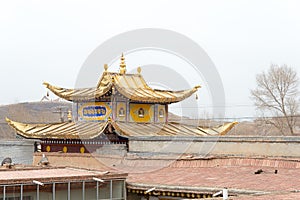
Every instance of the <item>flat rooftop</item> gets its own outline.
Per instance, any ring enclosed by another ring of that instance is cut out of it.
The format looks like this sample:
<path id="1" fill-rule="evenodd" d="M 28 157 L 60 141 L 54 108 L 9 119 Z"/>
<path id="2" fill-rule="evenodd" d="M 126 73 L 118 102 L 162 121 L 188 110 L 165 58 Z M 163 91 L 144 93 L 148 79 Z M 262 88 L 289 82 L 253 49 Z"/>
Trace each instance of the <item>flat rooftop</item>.
<path id="1" fill-rule="evenodd" d="M 249 199 L 249 194 L 252 199 L 273 199 L 288 199 L 289 195 L 293 199 L 300 199 L 300 183 L 299 179 L 300 175 L 300 171 L 298 167 L 298 161 L 281 160 L 276 163 L 271 159 L 245 159 L 246 161 L 240 161 L 241 166 L 238 159 L 222 159 L 219 165 L 212 166 L 214 165 L 202 164 L 209 161 L 202 160 L 189 160 L 177 161 L 168 166 L 155 171 L 152 171 L 140 173 L 130 173 L 127 182 L 129 188 L 136 189 L 151 188 L 155 187 L 158 191 L 161 189 L 168 189 L 172 192 L 178 190 L 189 192 L 199 193 L 207 191 L 214 193 L 223 189 L 228 187 L 229 195 L 238 195 L 238 197 L 234 197 L 234 199 Z M 226 162 L 226 165 L 221 165 Z M 256 172 L 261 171 L 261 173 Z"/>
<path id="2" fill-rule="evenodd" d="M 134 156 L 121 159 L 120 157 L 110 157 L 110 162 L 104 162 L 107 157 L 87 157 L 87 155 L 76 154 L 72 154 L 71 158 L 73 162 L 67 162 L 80 167 L 82 163 L 89 163 L 89 167 L 95 169 L 99 169 L 106 164 L 111 164 L 104 169 L 112 173 L 128 174 L 126 181 L 129 190 L 141 193 L 155 187 L 155 193 L 160 192 L 171 193 L 169 194 L 181 192 L 187 194 L 213 194 L 221 190 L 226 187 L 233 199 L 256 199 L 260 200 L 269 199 L 275 200 L 288 199 L 300 199 L 300 159 L 279 157 L 274 158 L 258 157 L 204 157 L 206 158 L 183 156 L 176 160 L 167 160 L 171 157 L 165 157 Z M 47 154 L 51 164 L 60 163 L 66 159 L 59 154 L 51 153 Z M 94 174 L 93 170 L 79 172 L 71 168 L 64 168 L 72 171 L 61 171 L 61 173 L 68 173 L 69 175 Z M 262 173 L 254 173 L 260 170 Z"/>
<path id="3" fill-rule="evenodd" d="M 78 168 L 66 167 L 35 167 L 21 166 L 17 166 L 13 169 L 6 169 L 0 168 L 0 184 L 16 184 L 21 183 L 23 184 L 28 183 L 32 183 L 32 180 L 35 180 L 43 182 L 56 182 L 56 181 L 60 182 L 75 181 L 92 180 L 93 177 L 100 178 L 104 180 L 121 178 L 119 179 L 125 179 L 127 175 L 126 173 L 120 173 L 105 171 L 90 170 Z"/>

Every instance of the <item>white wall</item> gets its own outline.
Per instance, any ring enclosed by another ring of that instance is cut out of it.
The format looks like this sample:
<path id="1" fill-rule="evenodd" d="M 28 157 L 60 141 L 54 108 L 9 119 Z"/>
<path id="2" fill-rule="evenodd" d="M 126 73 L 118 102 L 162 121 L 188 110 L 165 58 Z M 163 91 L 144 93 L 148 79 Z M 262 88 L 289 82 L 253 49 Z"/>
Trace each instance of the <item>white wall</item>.
<path id="1" fill-rule="evenodd" d="M 148 152 L 155 154 L 196 154 L 204 156 L 207 155 L 224 155 L 247 156 L 260 156 L 283 157 L 300 157 L 300 137 L 210 137 L 188 138 L 152 137 L 150 138 L 131 138 L 129 141 L 129 152 L 144 153 Z"/>

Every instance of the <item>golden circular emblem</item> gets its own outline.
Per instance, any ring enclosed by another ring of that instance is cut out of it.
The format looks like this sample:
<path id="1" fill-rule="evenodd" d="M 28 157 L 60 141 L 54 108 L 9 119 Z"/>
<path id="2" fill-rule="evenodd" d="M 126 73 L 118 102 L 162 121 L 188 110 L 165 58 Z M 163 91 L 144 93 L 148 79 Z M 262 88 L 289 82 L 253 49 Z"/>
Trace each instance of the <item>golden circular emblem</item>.
<path id="1" fill-rule="evenodd" d="M 80 153 L 84 153 L 85 152 L 85 148 L 83 147 L 80 148 Z"/>
<path id="2" fill-rule="evenodd" d="M 63 152 L 66 153 L 68 149 L 67 148 L 65 145 L 63 148 Z"/>
<path id="3" fill-rule="evenodd" d="M 49 152 L 51 151 L 51 147 L 49 146 L 50 145 L 46 146 L 46 151 Z"/>

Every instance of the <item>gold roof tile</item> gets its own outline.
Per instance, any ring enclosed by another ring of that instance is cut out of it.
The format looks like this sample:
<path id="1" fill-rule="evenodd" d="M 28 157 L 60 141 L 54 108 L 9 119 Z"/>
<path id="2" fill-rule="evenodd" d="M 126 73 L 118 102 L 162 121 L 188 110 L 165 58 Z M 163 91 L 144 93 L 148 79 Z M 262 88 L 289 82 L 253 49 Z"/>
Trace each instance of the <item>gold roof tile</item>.
<path id="1" fill-rule="evenodd" d="M 172 103 L 181 101 L 190 96 L 198 90 L 199 86 L 193 87 L 195 88 L 180 91 L 160 90 L 150 88 L 140 74 L 122 74 L 110 72 L 105 71 L 102 76 L 96 88 L 90 88 L 70 89 L 54 86 L 48 83 L 44 83 L 45 86 L 56 95 L 60 97 L 69 101 L 90 101 L 99 98 L 104 95 L 112 89 L 112 87 L 115 87 L 117 91 L 127 98 L 137 102 L 160 103 Z"/>
<path id="2" fill-rule="evenodd" d="M 14 121 L 6 118 L 7 123 L 20 135 L 25 138 L 40 139 L 92 139 L 102 134 L 109 124 L 115 129 L 118 135 L 126 137 L 145 136 L 191 136 L 224 135 L 233 128 L 233 126 L 237 124 L 237 122 L 227 123 L 218 127 L 214 128 L 206 128 L 187 125 L 171 122 L 166 124 L 162 123 L 150 123 L 118 122 L 111 121 L 101 122 L 69 122 L 49 124 L 27 124 Z"/>

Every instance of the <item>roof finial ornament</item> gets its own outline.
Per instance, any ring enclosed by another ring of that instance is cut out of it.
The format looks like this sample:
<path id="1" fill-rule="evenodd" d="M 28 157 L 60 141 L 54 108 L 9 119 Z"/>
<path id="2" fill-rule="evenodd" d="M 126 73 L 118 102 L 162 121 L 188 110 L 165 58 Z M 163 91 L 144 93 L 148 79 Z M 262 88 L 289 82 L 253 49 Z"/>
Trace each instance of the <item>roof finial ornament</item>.
<path id="1" fill-rule="evenodd" d="M 140 75 L 141 71 L 141 69 L 140 65 L 137 69 L 137 71 Z"/>
<path id="2" fill-rule="evenodd" d="M 70 110 L 68 110 L 68 114 L 67 117 L 69 122 L 72 122 L 72 111 Z"/>
<path id="3" fill-rule="evenodd" d="M 124 54 L 122 52 L 120 67 L 120 74 L 125 74 L 126 72 L 126 66 Z"/>
<path id="4" fill-rule="evenodd" d="M 108 65 L 106 64 L 104 64 L 104 70 L 107 71 L 108 67 Z"/>

